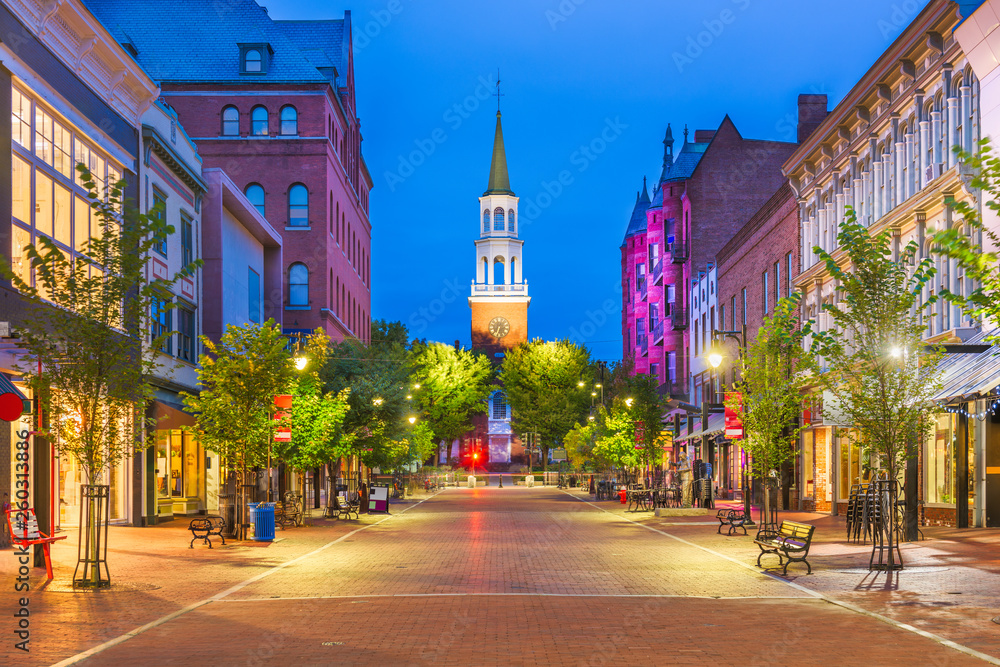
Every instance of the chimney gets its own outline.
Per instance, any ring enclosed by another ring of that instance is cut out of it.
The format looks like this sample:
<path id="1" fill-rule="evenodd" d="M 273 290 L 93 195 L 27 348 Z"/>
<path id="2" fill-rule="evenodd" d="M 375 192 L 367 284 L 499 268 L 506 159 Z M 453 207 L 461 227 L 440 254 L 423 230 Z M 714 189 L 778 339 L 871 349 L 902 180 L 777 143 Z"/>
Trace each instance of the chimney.
<path id="1" fill-rule="evenodd" d="M 797 143 L 801 143 L 817 128 L 827 115 L 827 94 L 799 94 L 798 99 Z"/>
<path id="2" fill-rule="evenodd" d="M 713 138 L 715 134 L 716 130 L 695 130 L 694 139 L 694 143 L 706 143 L 710 142 Z"/>

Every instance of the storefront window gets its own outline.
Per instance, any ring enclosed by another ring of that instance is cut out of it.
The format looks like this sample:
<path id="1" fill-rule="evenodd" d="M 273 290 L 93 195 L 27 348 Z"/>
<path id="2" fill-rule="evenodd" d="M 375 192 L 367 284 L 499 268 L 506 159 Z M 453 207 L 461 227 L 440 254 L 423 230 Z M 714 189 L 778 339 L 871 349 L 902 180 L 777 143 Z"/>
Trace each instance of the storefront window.
<path id="1" fill-rule="evenodd" d="M 186 432 L 183 434 L 184 442 L 184 481 L 185 495 L 189 497 L 200 497 L 202 485 L 203 456 L 200 443 L 196 442 L 192 435 Z"/>
<path id="2" fill-rule="evenodd" d="M 814 472 L 813 468 L 814 442 L 815 439 L 813 430 L 803 431 L 802 442 L 801 473 L 801 481 L 804 498 L 811 498 L 814 494 Z"/>
<path id="3" fill-rule="evenodd" d="M 861 452 L 859 447 L 853 443 L 847 432 L 838 430 L 834 437 L 839 449 L 839 463 L 838 467 L 839 485 L 839 498 L 845 500 L 849 498 L 851 486 L 862 482 Z"/>
<path id="4" fill-rule="evenodd" d="M 182 479 L 183 467 L 182 436 L 180 431 L 175 430 L 170 432 L 170 456 L 171 496 L 178 497 L 183 495 Z"/>
<path id="5" fill-rule="evenodd" d="M 925 442 L 925 474 L 926 482 L 925 503 L 955 504 L 955 439 L 953 425 L 953 414 L 936 415 L 934 429 Z"/>
<path id="6" fill-rule="evenodd" d="M 169 497 L 169 492 L 166 480 L 169 472 L 167 453 L 167 444 L 168 431 L 157 430 L 156 433 L 156 471 L 157 493 L 157 497 Z"/>
<path id="7" fill-rule="evenodd" d="M 190 434 L 178 429 L 171 430 L 158 430 L 156 439 L 157 457 L 157 482 L 158 496 L 162 498 L 203 498 L 204 478 L 204 450 L 200 443 Z"/>

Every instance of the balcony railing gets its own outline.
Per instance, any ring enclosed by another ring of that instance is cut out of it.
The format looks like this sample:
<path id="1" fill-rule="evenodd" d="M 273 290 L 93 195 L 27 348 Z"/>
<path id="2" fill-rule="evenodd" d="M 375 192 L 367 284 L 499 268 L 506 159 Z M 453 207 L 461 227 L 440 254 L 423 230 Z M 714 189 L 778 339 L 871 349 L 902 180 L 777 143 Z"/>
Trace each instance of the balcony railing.
<path id="1" fill-rule="evenodd" d="M 684 241 L 680 240 L 673 243 L 669 244 L 672 262 L 675 263 L 684 263 L 688 258 L 688 252 L 687 247 Z"/>
<path id="2" fill-rule="evenodd" d="M 654 323 L 651 322 L 652 326 L 652 339 L 653 345 L 658 345 L 662 343 L 664 335 L 664 330 L 665 328 L 663 320 L 659 320 Z"/>
<path id="3" fill-rule="evenodd" d="M 671 325 L 674 330 L 683 330 L 688 328 L 688 321 L 687 310 L 679 307 L 674 307 L 671 312 Z"/>
<path id="4" fill-rule="evenodd" d="M 663 273 L 662 274 L 663 264 L 662 258 L 658 258 L 652 268 L 652 279 L 654 285 L 661 285 Z"/>
<path id="5" fill-rule="evenodd" d="M 511 294 L 519 296 L 526 296 L 528 289 L 527 281 L 519 284 L 483 284 L 473 281 L 471 292 L 472 296 L 507 295 Z"/>

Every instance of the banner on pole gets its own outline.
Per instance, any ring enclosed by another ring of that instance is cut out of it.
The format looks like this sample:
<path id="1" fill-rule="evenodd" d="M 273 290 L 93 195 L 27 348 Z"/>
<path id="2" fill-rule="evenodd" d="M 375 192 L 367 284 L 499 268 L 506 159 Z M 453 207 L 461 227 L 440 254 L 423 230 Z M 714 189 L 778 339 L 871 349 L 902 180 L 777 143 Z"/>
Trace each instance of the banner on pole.
<path id="1" fill-rule="evenodd" d="M 742 439 L 744 435 L 742 420 L 739 415 L 742 410 L 742 394 L 738 392 L 726 392 L 725 397 L 725 436 L 730 439 Z M 735 409 L 730 405 L 734 402 L 738 404 L 739 410 Z"/>

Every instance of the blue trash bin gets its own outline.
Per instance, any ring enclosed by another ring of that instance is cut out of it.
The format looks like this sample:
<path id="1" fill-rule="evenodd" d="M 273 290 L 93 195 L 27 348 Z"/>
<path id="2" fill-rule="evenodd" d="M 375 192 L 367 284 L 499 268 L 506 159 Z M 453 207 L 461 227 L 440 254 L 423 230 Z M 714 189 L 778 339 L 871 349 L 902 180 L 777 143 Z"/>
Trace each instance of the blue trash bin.
<path id="1" fill-rule="evenodd" d="M 250 516 L 254 529 L 253 541 L 273 541 L 275 536 L 275 503 L 248 503 L 248 507 L 250 512 Z"/>

